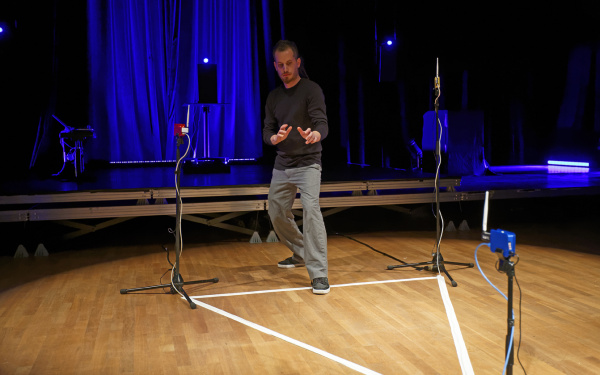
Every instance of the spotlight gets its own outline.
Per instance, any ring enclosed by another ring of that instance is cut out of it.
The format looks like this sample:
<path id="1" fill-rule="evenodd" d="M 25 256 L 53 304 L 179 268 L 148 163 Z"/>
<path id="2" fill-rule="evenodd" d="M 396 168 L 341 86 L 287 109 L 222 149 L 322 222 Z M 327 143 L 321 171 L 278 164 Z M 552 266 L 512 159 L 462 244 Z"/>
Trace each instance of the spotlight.
<path id="1" fill-rule="evenodd" d="M 4 30 L 0 25 L 0 32 L 1 34 Z"/>
<path id="2" fill-rule="evenodd" d="M 208 63 L 209 61 L 209 59 L 208 58 L 204 58 L 203 61 L 204 63 Z"/>
<path id="3" fill-rule="evenodd" d="M 389 40 L 385 43 L 389 46 L 391 46 L 393 43 L 393 41 L 391 40 Z"/>

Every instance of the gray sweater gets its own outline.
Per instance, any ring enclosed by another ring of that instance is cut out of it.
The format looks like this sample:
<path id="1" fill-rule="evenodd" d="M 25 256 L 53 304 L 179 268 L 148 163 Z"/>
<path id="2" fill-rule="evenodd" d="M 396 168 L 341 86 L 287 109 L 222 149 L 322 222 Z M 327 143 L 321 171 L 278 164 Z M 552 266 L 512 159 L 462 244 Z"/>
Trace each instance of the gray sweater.
<path id="1" fill-rule="evenodd" d="M 287 89 L 282 85 L 271 91 L 267 98 L 265 108 L 265 117 L 263 131 L 263 140 L 267 145 L 272 145 L 270 138 L 279 131 L 280 126 L 287 123 L 292 129 L 288 137 L 277 145 L 277 155 L 274 168 L 280 170 L 302 167 L 317 164 L 321 165 L 321 155 L 322 147 L 321 142 L 328 135 L 328 123 L 323 92 L 319 85 L 303 77 L 294 87 Z M 298 131 L 296 127 L 301 127 L 304 131 L 308 128 L 321 134 L 321 141 L 313 144 L 308 144 Z"/>

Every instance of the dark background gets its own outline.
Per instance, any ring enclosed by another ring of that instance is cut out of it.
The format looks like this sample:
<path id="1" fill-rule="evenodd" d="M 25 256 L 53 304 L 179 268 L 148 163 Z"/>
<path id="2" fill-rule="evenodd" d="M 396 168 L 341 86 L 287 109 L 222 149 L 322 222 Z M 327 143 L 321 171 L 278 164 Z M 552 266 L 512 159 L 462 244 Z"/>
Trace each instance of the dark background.
<path id="1" fill-rule="evenodd" d="M 594 118 L 599 112 L 594 82 L 598 79 L 593 68 L 590 76 L 587 99 L 582 105 L 581 128 L 558 130 L 556 126 L 566 87 L 569 57 L 574 48 L 583 46 L 592 50 L 592 66 L 597 65 L 600 9 L 597 1 L 578 0 L 560 4 L 537 1 L 480 3 L 373 1 L 296 1 L 255 2 L 259 39 L 266 21 L 262 17 L 264 5 L 270 9 L 271 44 L 282 37 L 297 42 L 310 78 L 321 85 L 325 93 L 331 130 L 325 149 L 325 160 L 360 163 L 399 168 L 411 166 L 406 143 L 414 138 L 420 145 L 424 112 L 433 109 L 432 91 L 436 58 L 439 58 L 442 92 L 440 109 L 483 111 L 485 120 L 484 141 L 486 159 L 492 165 L 545 163 L 552 153 L 586 158 L 594 163 L 598 160 L 598 131 L 593 128 Z M 88 125 L 89 85 L 87 43 L 87 12 L 85 3 L 54 0 L 34 4 L 12 1 L 0 5 L 1 21 L 7 30 L 0 41 L 1 60 L 2 121 L 5 132 L 0 145 L 7 170 L 16 175 L 36 168 L 46 174 L 61 165 L 58 132 L 63 128 L 57 125 L 54 133 L 43 134 L 44 151 L 33 164 L 31 159 L 41 117 L 52 102 L 67 124 L 78 127 Z M 269 49 L 264 40 L 256 40 L 262 103 L 273 83 L 279 83 L 264 51 Z M 395 37 L 394 48 L 377 47 L 388 37 Z M 272 148 L 264 148 L 265 158 L 272 156 Z M 381 53 L 382 66 L 380 83 L 379 58 Z"/>
<path id="2" fill-rule="evenodd" d="M 414 137 L 420 145 L 424 112 L 433 109 L 432 90 L 436 59 L 439 58 L 442 92 L 440 110 L 483 110 L 485 119 L 485 147 L 487 160 L 494 165 L 533 163 L 544 163 L 556 149 L 567 149 L 565 156 L 597 157 L 598 133 L 592 130 L 594 113 L 599 113 L 593 102 L 594 74 L 590 78 L 588 101 L 583 112 L 583 129 L 558 132 L 555 126 L 565 90 L 569 57 L 574 47 L 584 46 L 598 52 L 598 25 L 600 10 L 597 1 L 575 1 L 561 4 L 538 2 L 411 2 L 386 1 L 368 2 L 353 1 L 339 2 L 325 1 L 318 8 L 308 5 L 296 6 L 284 1 L 286 37 L 298 43 L 311 78 L 322 85 L 327 98 L 328 112 L 333 124 L 338 123 L 340 90 L 345 89 L 350 145 L 356 145 L 360 136 L 358 108 L 363 107 L 366 119 L 364 128 L 367 163 L 378 165 L 381 153 L 390 155 L 392 166 L 406 167 L 407 153 L 405 143 Z M 387 79 L 391 82 L 378 82 L 375 34 L 379 43 L 395 34 L 395 60 L 382 70 L 382 80 Z M 468 100 L 463 104 L 463 78 L 466 72 L 468 76 Z M 340 86 L 339 71 L 345 69 L 345 86 Z M 356 147 L 351 147 L 351 159 L 357 160 Z"/>

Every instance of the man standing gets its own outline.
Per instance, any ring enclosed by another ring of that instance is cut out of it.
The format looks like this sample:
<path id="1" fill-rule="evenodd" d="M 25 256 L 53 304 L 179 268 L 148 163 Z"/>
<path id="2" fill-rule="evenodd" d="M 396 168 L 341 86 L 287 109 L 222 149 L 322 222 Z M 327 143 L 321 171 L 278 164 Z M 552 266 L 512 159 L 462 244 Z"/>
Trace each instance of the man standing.
<path id="1" fill-rule="evenodd" d="M 319 202 L 321 175 L 321 141 L 328 135 L 328 124 L 323 93 L 319 85 L 299 75 L 301 63 L 296 45 L 292 41 L 281 40 L 273 47 L 274 65 L 283 84 L 269 94 L 266 101 L 263 140 L 267 144 L 277 146 L 277 151 L 269 193 L 269 215 L 275 231 L 282 242 L 293 252 L 292 256 L 278 263 L 279 268 L 291 268 L 306 265 L 314 294 L 325 294 L 329 292 L 327 252 L 327 236 Z M 298 189 L 303 207 L 303 233 L 298 229 L 291 210 Z"/>

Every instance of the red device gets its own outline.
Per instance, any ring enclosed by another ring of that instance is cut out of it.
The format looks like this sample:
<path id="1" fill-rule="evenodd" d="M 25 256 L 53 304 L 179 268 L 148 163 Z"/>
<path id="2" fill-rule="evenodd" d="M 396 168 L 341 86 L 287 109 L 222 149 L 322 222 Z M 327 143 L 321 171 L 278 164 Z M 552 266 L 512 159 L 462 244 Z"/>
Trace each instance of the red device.
<path id="1" fill-rule="evenodd" d="M 188 133 L 188 129 L 185 124 L 181 124 L 175 123 L 174 126 L 174 134 L 175 136 L 179 136 L 181 137 Z"/>

